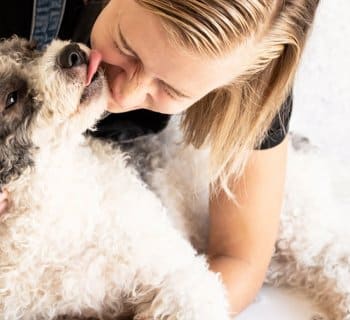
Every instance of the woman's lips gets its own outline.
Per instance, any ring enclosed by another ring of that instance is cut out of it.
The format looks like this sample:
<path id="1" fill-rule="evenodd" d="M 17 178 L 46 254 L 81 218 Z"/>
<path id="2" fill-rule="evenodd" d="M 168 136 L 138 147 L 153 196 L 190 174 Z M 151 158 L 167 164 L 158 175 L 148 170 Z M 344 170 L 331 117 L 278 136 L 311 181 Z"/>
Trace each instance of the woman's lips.
<path id="1" fill-rule="evenodd" d="M 96 50 L 92 49 L 90 52 L 88 68 L 87 72 L 86 85 L 87 86 L 90 84 L 95 73 L 96 73 L 99 66 L 102 60 L 102 56 L 100 52 Z"/>

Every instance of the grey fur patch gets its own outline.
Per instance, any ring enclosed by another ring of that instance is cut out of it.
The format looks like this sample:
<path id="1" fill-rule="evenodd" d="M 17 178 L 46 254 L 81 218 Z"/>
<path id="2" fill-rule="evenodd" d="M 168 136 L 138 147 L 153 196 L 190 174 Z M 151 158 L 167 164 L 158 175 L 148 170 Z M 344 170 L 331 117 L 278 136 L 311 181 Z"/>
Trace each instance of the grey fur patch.
<path id="1" fill-rule="evenodd" d="M 315 149 L 316 148 L 315 146 L 311 144 L 310 140 L 306 137 L 296 133 L 292 132 L 290 133 L 291 143 L 294 150 L 299 151 L 307 152 Z"/>
<path id="2" fill-rule="evenodd" d="M 0 185 L 6 184 L 11 180 L 16 178 L 29 166 L 33 165 L 32 154 L 34 147 L 29 137 L 29 125 L 39 107 L 35 99 L 35 94 L 31 88 L 28 69 L 29 63 L 35 59 L 39 54 L 28 41 L 14 37 L 9 40 L 4 40 L 0 42 Z"/>
<path id="3" fill-rule="evenodd" d="M 39 51 L 35 50 L 35 43 L 22 38 L 18 38 L 17 36 L 14 36 L 9 39 L 0 39 L 0 55 L 21 63 L 26 63 L 31 61 L 42 54 Z"/>

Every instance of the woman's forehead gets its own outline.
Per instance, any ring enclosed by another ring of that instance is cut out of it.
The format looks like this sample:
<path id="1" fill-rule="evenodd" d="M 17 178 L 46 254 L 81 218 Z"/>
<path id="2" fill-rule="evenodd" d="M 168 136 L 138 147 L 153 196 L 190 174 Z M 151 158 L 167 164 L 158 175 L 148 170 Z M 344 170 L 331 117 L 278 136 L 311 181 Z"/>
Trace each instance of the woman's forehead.
<path id="1" fill-rule="evenodd" d="M 177 46 L 169 39 L 168 34 L 163 28 L 162 22 L 159 17 L 152 14 L 137 4 L 133 0 L 128 9 L 124 2 L 124 7 L 119 16 L 119 25 L 124 37 L 128 43 L 141 59 L 143 64 L 147 71 L 158 77 L 172 84 L 181 83 L 185 91 L 192 92 L 198 91 L 198 87 L 204 90 L 211 90 L 229 82 L 242 73 L 245 65 L 249 62 L 252 50 L 251 46 L 245 44 L 233 50 L 228 54 L 222 57 L 210 57 L 203 55 L 194 53 L 181 47 Z"/>
<path id="2" fill-rule="evenodd" d="M 155 76 L 160 78 L 168 83 L 180 86 L 186 92 L 195 94 L 199 91 L 209 91 L 233 81 L 237 77 L 242 74 L 253 58 L 254 52 L 254 45 L 248 41 L 242 45 L 233 49 L 224 56 L 212 57 L 205 56 L 204 54 L 197 54 L 192 51 L 176 45 L 169 38 L 169 33 L 165 30 L 160 18 L 146 10 L 134 1 L 128 1 L 122 0 L 119 4 L 120 11 L 118 15 L 119 19 L 115 19 L 116 28 L 119 28 L 127 42 L 137 54 L 141 61 L 146 71 Z"/>

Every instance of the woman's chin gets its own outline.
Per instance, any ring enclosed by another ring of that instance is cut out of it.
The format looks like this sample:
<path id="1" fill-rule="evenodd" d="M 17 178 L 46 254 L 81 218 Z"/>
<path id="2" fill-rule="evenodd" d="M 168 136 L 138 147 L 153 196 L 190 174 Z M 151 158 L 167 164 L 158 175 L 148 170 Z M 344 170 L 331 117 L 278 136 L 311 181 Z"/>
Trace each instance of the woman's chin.
<path id="1" fill-rule="evenodd" d="M 120 113 L 132 111 L 137 110 L 142 108 L 140 107 L 136 107 L 126 108 L 121 106 L 116 102 L 113 100 L 109 100 L 108 104 L 107 105 L 107 111 L 113 113 Z"/>
<path id="2" fill-rule="evenodd" d="M 126 110 L 121 108 L 115 105 L 108 105 L 107 110 L 108 112 L 113 113 L 122 113 L 128 111 Z"/>
<path id="3" fill-rule="evenodd" d="M 113 113 L 122 113 L 127 111 L 127 110 L 123 108 L 118 104 L 112 100 L 109 100 L 107 106 L 107 111 Z"/>

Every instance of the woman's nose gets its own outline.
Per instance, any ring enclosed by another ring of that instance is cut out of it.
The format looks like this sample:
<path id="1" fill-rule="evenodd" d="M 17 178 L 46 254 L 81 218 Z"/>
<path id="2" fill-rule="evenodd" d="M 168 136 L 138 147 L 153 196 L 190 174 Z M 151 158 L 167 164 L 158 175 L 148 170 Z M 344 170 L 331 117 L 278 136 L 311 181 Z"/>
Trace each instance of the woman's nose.
<path id="1" fill-rule="evenodd" d="M 151 80 L 144 74 L 138 73 L 129 74 L 126 72 L 121 72 L 117 77 L 114 82 L 113 91 L 113 96 L 119 105 L 125 109 L 134 109 L 142 107 L 146 107 L 149 103 L 149 97 L 151 90 Z"/>

